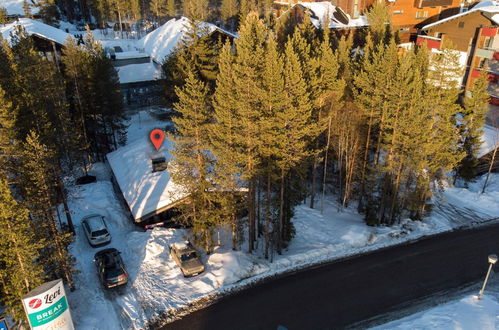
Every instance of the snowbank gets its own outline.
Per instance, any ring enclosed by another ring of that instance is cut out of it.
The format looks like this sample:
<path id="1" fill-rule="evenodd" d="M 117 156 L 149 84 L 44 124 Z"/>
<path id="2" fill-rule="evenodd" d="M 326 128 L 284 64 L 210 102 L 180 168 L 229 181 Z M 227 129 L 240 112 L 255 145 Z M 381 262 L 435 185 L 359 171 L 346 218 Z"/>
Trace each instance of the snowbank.
<path id="1" fill-rule="evenodd" d="M 72 36 L 64 31 L 49 25 L 42 23 L 42 22 L 26 18 L 20 18 L 19 20 L 14 22 L 0 27 L 0 33 L 4 39 L 6 39 L 10 44 L 11 40 L 11 33 L 14 33 L 16 30 L 16 26 L 20 25 L 24 28 L 29 35 L 36 35 L 40 37 L 48 40 L 53 41 L 61 45 L 64 44 L 67 38 Z"/>
<path id="2" fill-rule="evenodd" d="M 390 322 L 378 327 L 372 328 L 373 330 L 390 329 L 394 330 L 431 329 L 448 330 L 461 329 L 497 329 L 499 326 L 499 303 L 493 296 L 484 295 L 480 301 L 473 296 L 468 296 L 458 301 L 450 302 L 430 309 L 426 311 L 420 312 L 398 320 Z"/>

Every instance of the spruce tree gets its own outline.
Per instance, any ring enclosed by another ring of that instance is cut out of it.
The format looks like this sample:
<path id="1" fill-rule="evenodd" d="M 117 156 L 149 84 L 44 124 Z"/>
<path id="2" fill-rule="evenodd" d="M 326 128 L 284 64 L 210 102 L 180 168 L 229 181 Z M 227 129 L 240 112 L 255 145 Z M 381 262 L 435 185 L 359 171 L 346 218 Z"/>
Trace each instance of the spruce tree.
<path id="1" fill-rule="evenodd" d="M 71 240 L 71 234 L 62 233 L 58 227 L 55 216 L 55 208 L 59 206 L 60 200 L 58 164 L 55 152 L 40 141 L 40 137 L 35 131 L 31 131 L 23 144 L 21 157 L 19 182 L 22 194 L 30 211 L 33 226 L 37 229 L 36 234 L 37 239 L 45 243 L 43 247 L 43 254 L 40 259 L 43 264 L 48 275 L 52 278 L 63 278 L 70 288 L 74 290 L 73 273 L 73 262 L 68 251 L 68 246 Z"/>
<path id="2" fill-rule="evenodd" d="M 208 89 L 204 83 L 197 79 L 191 71 L 188 75 L 185 85 L 181 88 L 177 88 L 177 93 L 179 100 L 174 107 L 180 116 L 175 117 L 176 133 L 174 138 L 173 159 L 171 167 L 172 180 L 182 188 L 182 192 L 187 195 L 189 202 L 180 206 L 181 218 L 191 223 L 195 242 L 209 252 L 213 251 L 214 246 L 213 233 L 215 226 L 221 224 L 220 212 L 216 205 L 216 189 L 211 182 L 211 170 L 213 166 L 213 160 L 208 149 L 208 129 L 211 119 L 208 96 Z"/>
<path id="3" fill-rule="evenodd" d="M 15 200 L 8 183 L 2 174 L 0 181 L 0 238 L 1 236 L 0 245 L 0 277 L 2 280 L 2 289 L 3 293 L 0 297 L 1 304 L 7 307 L 7 313 L 16 320 L 20 321 L 25 319 L 25 315 L 21 301 L 21 297 L 44 282 L 45 276 L 43 270 L 43 266 L 38 263 L 41 258 L 40 251 L 46 241 L 39 239 L 36 234 L 36 229 L 30 222 L 29 213 L 26 207 Z"/>
<path id="4" fill-rule="evenodd" d="M 312 109 L 306 83 L 300 63 L 299 58 L 293 49 L 292 44 L 288 41 L 285 51 L 284 78 L 285 94 L 285 98 L 288 102 L 281 112 L 277 112 L 274 118 L 270 118 L 275 122 L 275 128 L 280 132 L 276 150 L 276 164 L 280 173 L 279 222 L 278 226 L 279 232 L 278 251 L 294 236 L 294 229 L 291 222 L 294 205 L 290 204 L 285 204 L 285 193 L 288 195 L 286 199 L 292 197 L 290 191 L 285 192 L 287 180 L 289 177 L 289 172 L 308 156 L 309 156 L 308 147 L 310 140 L 317 136 L 317 128 L 311 123 L 312 113 Z"/>
<path id="5" fill-rule="evenodd" d="M 237 130 L 239 126 L 235 112 L 239 99 L 234 95 L 231 82 L 235 78 L 233 69 L 234 61 L 231 44 L 227 41 L 221 51 L 219 59 L 219 73 L 217 77 L 217 87 L 213 97 L 214 109 L 214 123 L 209 126 L 210 149 L 213 153 L 215 159 L 214 176 L 213 180 L 218 187 L 227 193 L 218 195 L 220 205 L 227 218 L 230 222 L 232 238 L 232 249 L 237 250 L 241 242 L 241 238 L 239 234 L 241 231 L 241 223 L 238 218 L 239 200 L 238 196 L 244 191 L 244 184 L 240 178 L 241 169 L 238 159 L 239 148 L 236 137 L 239 133 Z"/>
<path id="6" fill-rule="evenodd" d="M 461 149 L 466 152 L 466 156 L 461 161 L 457 169 L 457 175 L 467 181 L 471 180 L 474 176 L 474 169 L 478 162 L 477 156 L 481 143 L 482 128 L 485 122 L 485 118 L 488 111 L 488 107 L 490 98 L 488 91 L 488 75 L 485 69 L 473 84 L 473 88 L 470 96 L 465 96 L 461 115 L 462 117 L 459 124 L 461 139 Z"/>
<path id="7" fill-rule="evenodd" d="M 264 24 L 258 17 L 256 13 L 251 13 L 247 17 L 239 32 L 240 37 L 236 42 L 236 53 L 232 60 L 220 61 L 220 65 L 226 65 L 226 68 L 220 67 L 220 72 L 230 71 L 231 80 L 217 79 L 217 87 L 214 97 L 215 110 L 217 122 L 221 130 L 227 132 L 233 142 L 230 144 L 235 147 L 230 151 L 234 162 L 240 170 L 239 179 L 247 183 L 248 191 L 247 205 L 248 217 L 249 251 L 252 252 L 254 248 L 256 217 L 255 205 L 256 191 L 256 177 L 261 157 L 262 131 L 258 122 L 262 115 L 261 99 L 263 94 L 262 81 L 264 50 L 264 46 L 267 32 Z M 225 52 L 229 52 L 228 45 L 225 45 Z"/>
<path id="8" fill-rule="evenodd" d="M 0 24 L 4 25 L 8 23 L 8 15 L 7 11 L 4 7 L 0 7 Z"/>
<path id="9" fill-rule="evenodd" d="M 277 121 L 279 115 L 285 112 L 289 104 L 288 95 L 286 94 L 284 76 L 284 62 L 277 49 L 277 45 L 273 35 L 271 34 L 266 43 L 264 69 L 262 79 L 262 114 L 259 120 L 262 142 L 260 154 L 262 158 L 262 180 L 264 181 L 266 202 L 264 208 L 265 229 L 264 232 L 265 243 L 264 250 L 265 258 L 268 258 L 271 238 L 271 230 L 276 232 L 281 236 L 278 230 L 283 227 L 279 218 L 275 218 L 274 205 L 275 203 L 272 197 L 272 188 L 281 176 L 278 169 L 276 162 L 281 151 L 278 143 L 280 138 L 283 138 L 282 133 L 282 122 Z"/>
<path id="10" fill-rule="evenodd" d="M 151 0 L 149 7 L 151 11 L 154 15 L 156 21 L 159 21 L 159 18 L 167 15 L 170 16 L 175 16 L 170 13 L 169 5 L 171 0 L 167 2 L 166 0 Z"/>
<path id="11" fill-rule="evenodd" d="M 206 21 L 208 17 L 209 13 L 209 6 L 208 8 L 209 2 L 206 0 L 183 0 L 182 3 L 183 15 L 194 21 Z"/>
<path id="12" fill-rule="evenodd" d="M 221 18 L 225 25 L 227 27 L 232 31 L 234 31 L 236 26 L 237 17 L 238 11 L 238 5 L 236 0 L 222 0 L 220 11 Z"/>
<path id="13" fill-rule="evenodd" d="M 166 9 L 167 15 L 170 17 L 175 17 L 177 12 L 176 5 L 176 4 L 175 0 L 167 0 Z"/>

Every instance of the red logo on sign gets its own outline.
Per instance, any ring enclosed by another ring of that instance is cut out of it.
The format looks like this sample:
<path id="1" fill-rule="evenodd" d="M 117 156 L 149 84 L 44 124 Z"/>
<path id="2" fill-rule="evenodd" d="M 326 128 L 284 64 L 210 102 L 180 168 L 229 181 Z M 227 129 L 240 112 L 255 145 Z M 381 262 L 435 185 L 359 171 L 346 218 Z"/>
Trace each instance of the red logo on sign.
<path id="1" fill-rule="evenodd" d="M 42 303 L 42 300 L 38 298 L 34 298 L 36 299 L 32 299 L 28 304 L 30 308 L 35 309 L 40 307 Z"/>

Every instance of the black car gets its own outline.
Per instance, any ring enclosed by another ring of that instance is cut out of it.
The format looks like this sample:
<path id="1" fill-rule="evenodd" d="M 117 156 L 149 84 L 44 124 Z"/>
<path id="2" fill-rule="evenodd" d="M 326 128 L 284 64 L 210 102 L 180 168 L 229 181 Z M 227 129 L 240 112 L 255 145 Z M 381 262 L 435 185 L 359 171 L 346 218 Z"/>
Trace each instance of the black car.
<path id="1" fill-rule="evenodd" d="M 97 267 L 100 280 L 104 288 L 108 289 L 119 286 L 127 284 L 128 280 L 128 275 L 126 271 L 119 251 L 113 248 L 109 248 L 100 251 L 95 254 L 94 261 Z"/>

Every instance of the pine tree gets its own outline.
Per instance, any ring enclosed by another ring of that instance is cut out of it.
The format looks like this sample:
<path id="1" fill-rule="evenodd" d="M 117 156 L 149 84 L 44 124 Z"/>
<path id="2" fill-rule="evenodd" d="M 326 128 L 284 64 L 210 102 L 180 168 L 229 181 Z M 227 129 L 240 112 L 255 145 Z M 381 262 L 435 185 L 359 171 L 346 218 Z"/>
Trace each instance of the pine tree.
<path id="1" fill-rule="evenodd" d="M 89 87 L 89 80 L 86 72 L 89 68 L 91 59 L 90 54 L 81 48 L 73 38 L 67 38 L 63 52 L 62 61 L 65 68 L 64 73 L 69 96 L 71 96 L 70 101 L 72 108 L 74 108 L 72 121 L 75 123 L 73 134 L 73 141 L 72 145 L 75 150 L 80 152 L 79 156 L 82 160 L 85 173 L 87 175 L 87 164 L 90 158 L 89 149 L 90 145 L 87 130 L 85 117 L 87 116 L 88 104 L 85 94 Z"/>
<path id="2" fill-rule="evenodd" d="M 8 23 L 8 14 L 7 10 L 3 7 L 0 7 L 0 24 L 4 25 Z"/>
<path id="3" fill-rule="evenodd" d="M 265 243 L 264 250 L 265 258 L 269 258 L 269 252 L 271 236 L 271 231 L 278 231 L 280 222 L 279 218 L 275 219 L 274 204 L 272 196 L 272 187 L 281 176 L 276 163 L 276 156 L 280 153 L 278 141 L 282 136 L 282 122 L 277 121 L 279 115 L 285 112 L 289 103 L 286 94 L 284 76 L 284 63 L 277 49 L 277 45 L 273 35 L 270 35 L 266 43 L 264 70 L 262 78 L 262 88 L 264 91 L 262 94 L 262 114 L 259 120 L 262 142 L 260 154 L 262 158 L 263 167 L 262 171 L 263 181 L 265 181 L 265 194 L 266 202 L 264 207 L 265 229 L 264 233 Z"/>
<path id="4" fill-rule="evenodd" d="M 191 223 L 196 244 L 201 245 L 208 252 L 213 251 L 214 245 L 213 236 L 215 226 L 221 224 L 220 212 L 216 205 L 216 189 L 211 182 L 211 170 L 213 162 L 208 149 L 208 129 L 211 119 L 208 97 L 208 89 L 204 83 L 194 77 L 192 71 L 188 75 L 185 85 L 181 88 L 177 88 L 177 94 L 180 101 L 173 106 L 180 116 L 175 117 L 174 122 L 176 126 L 176 134 L 173 140 L 175 144 L 173 151 L 172 180 L 183 188 L 183 194 L 187 195 L 189 202 L 180 206 L 182 219 Z"/>
<path id="5" fill-rule="evenodd" d="M 369 25 L 369 30 L 375 46 L 381 43 L 388 44 L 390 38 L 391 32 L 391 15 L 387 6 L 384 2 L 375 2 L 367 14 L 367 18 Z"/>
<path id="6" fill-rule="evenodd" d="M 309 155 L 307 148 L 311 139 L 317 136 L 317 128 L 311 123 L 312 113 L 312 109 L 306 83 L 298 57 L 294 51 L 291 43 L 287 42 L 285 53 L 284 75 L 285 89 L 285 98 L 288 102 L 281 112 L 277 112 L 275 118 L 271 118 L 275 123 L 275 128 L 280 132 L 276 150 L 276 163 L 280 173 L 279 222 L 278 227 L 279 231 L 278 251 L 284 246 L 284 242 L 288 241 L 293 237 L 294 231 L 291 221 L 293 215 L 292 211 L 295 205 L 285 204 L 285 191 L 286 181 L 290 171 Z M 289 190 L 286 194 L 290 195 Z"/>
<path id="7" fill-rule="evenodd" d="M 459 125 L 461 137 L 461 149 L 466 153 L 466 157 L 461 160 L 456 173 L 462 178 L 467 181 L 471 180 L 474 176 L 474 168 L 478 163 L 477 154 L 479 150 L 481 143 L 482 128 L 485 122 L 485 118 L 488 111 L 489 98 L 488 87 L 488 76 L 485 69 L 475 82 L 470 96 L 465 96 L 461 122 Z"/>
<path id="8" fill-rule="evenodd" d="M 209 4 L 207 0 L 183 0 L 182 4 L 183 14 L 185 16 L 192 20 L 197 21 L 206 21 L 208 17 L 209 13 Z"/>
<path id="9" fill-rule="evenodd" d="M 170 9 L 169 7 L 171 0 L 167 2 L 166 0 L 151 0 L 150 4 L 149 5 L 151 11 L 154 15 L 156 19 L 156 21 L 158 21 L 160 17 L 167 16 L 173 16 L 175 15 L 171 15 Z"/>
<path id="10" fill-rule="evenodd" d="M 36 5 L 39 9 L 38 16 L 39 14 L 44 22 L 45 23 L 51 25 L 58 25 L 58 20 L 60 19 L 58 10 L 55 4 L 54 0 L 44 0 L 36 2 Z"/>
<path id="11" fill-rule="evenodd" d="M 13 106 L 12 102 L 8 100 L 7 96 L 4 90 L 0 86 L 0 153 L 2 156 L 0 159 L 0 167 L 3 175 L 6 176 L 15 168 L 15 155 L 17 154 L 15 125 L 17 116 L 17 109 Z"/>
<path id="12" fill-rule="evenodd" d="M 237 19 L 238 9 L 238 5 L 236 0 L 222 0 L 222 2 L 220 10 L 221 18 L 223 21 L 226 27 L 227 27 L 231 30 L 234 31 L 236 26 L 235 26 Z"/>
<path id="13" fill-rule="evenodd" d="M 231 71 L 231 80 L 226 81 L 217 79 L 217 87 L 214 97 L 215 110 L 217 122 L 221 130 L 228 133 L 235 148 L 230 151 L 234 161 L 240 169 L 239 179 L 247 183 L 248 191 L 247 205 L 248 215 L 249 252 L 253 251 L 253 243 L 256 238 L 255 219 L 256 176 L 260 160 L 261 134 L 261 129 L 257 122 L 262 115 L 261 102 L 262 89 L 261 85 L 263 68 L 264 46 L 267 32 L 264 24 L 255 13 L 251 13 L 247 17 L 239 32 L 240 37 L 236 42 L 236 52 L 233 61 L 223 61 L 227 68 L 220 67 L 220 72 Z"/>
<path id="14" fill-rule="evenodd" d="M 170 17 L 175 17 L 177 13 L 176 4 L 175 0 L 167 0 L 167 8 L 166 6 L 167 11 L 167 15 Z"/>
<path id="15" fill-rule="evenodd" d="M 30 222 L 29 213 L 25 206 L 20 204 L 14 199 L 8 183 L 3 176 L 0 180 L 0 237 L 3 237 L 0 241 L 0 277 L 2 280 L 2 290 L 3 294 L 0 297 L 2 305 L 6 306 L 8 314 L 17 320 L 25 320 L 25 314 L 21 302 L 21 297 L 42 283 L 45 277 L 42 265 L 37 264 L 36 260 L 40 259 L 40 251 L 45 241 L 39 241 L 35 233 L 35 229 Z"/>
<path id="16" fill-rule="evenodd" d="M 71 239 L 71 234 L 64 234 L 59 231 L 54 214 L 60 201 L 58 165 L 55 152 L 40 142 L 40 137 L 32 130 L 23 143 L 20 170 L 20 186 L 23 197 L 30 212 L 37 239 L 45 243 L 43 248 L 44 252 L 40 259 L 51 278 L 63 278 L 71 289 L 74 289 L 73 274 L 73 262 L 67 249 Z"/>
<path id="17" fill-rule="evenodd" d="M 71 125 L 69 118 L 68 106 L 65 96 L 65 89 L 62 77 L 54 63 L 46 60 L 36 51 L 32 40 L 23 29 L 19 28 L 13 37 L 11 55 L 8 56 L 12 78 L 7 88 L 4 88 L 13 104 L 18 109 L 19 114 L 16 118 L 16 136 L 18 140 L 24 140 L 30 130 L 35 130 L 45 144 L 49 145 L 55 149 L 59 156 L 68 155 L 70 143 L 66 143 L 71 140 L 70 133 Z"/>
<path id="18" fill-rule="evenodd" d="M 23 9 L 25 17 L 29 18 L 33 18 L 32 15 L 31 7 L 27 0 L 23 0 Z"/>
<path id="19" fill-rule="evenodd" d="M 210 96 L 214 91 L 216 78 L 218 71 L 217 58 L 221 46 L 210 37 L 207 29 L 202 27 L 199 22 L 189 20 L 189 28 L 179 47 L 173 53 L 169 55 L 162 66 L 165 78 L 165 91 L 167 101 L 172 103 L 176 102 L 176 94 L 172 93 L 176 87 L 181 87 L 184 83 L 189 72 L 195 73 L 202 81 L 208 85 Z"/>

